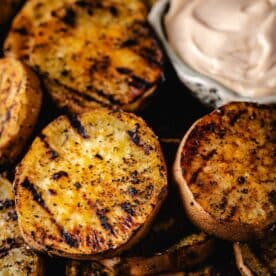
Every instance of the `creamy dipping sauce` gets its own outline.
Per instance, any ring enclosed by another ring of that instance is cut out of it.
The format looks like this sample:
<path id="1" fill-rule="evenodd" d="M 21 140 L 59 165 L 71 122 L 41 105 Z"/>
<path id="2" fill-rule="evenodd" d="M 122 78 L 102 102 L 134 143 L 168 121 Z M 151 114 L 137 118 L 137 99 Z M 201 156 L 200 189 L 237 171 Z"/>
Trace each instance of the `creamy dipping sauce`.
<path id="1" fill-rule="evenodd" d="M 172 47 L 183 61 L 194 69 L 214 79 L 243 96 L 256 97 L 276 95 L 276 0 L 171 0 L 169 10 L 165 18 L 165 27 L 169 42 Z"/>

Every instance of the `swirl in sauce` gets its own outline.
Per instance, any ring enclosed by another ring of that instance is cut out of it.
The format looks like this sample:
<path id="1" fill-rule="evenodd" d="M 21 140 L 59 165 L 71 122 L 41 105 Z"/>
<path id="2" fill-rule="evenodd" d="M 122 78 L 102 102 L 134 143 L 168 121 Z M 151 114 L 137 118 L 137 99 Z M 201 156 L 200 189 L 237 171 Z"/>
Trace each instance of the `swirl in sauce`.
<path id="1" fill-rule="evenodd" d="M 276 95 L 276 0 L 171 0 L 170 8 L 165 20 L 165 25 L 169 42 L 170 44 L 184 62 L 197 71 L 202 73 L 214 79 L 243 96 L 250 97 L 258 97 L 263 96 Z"/>

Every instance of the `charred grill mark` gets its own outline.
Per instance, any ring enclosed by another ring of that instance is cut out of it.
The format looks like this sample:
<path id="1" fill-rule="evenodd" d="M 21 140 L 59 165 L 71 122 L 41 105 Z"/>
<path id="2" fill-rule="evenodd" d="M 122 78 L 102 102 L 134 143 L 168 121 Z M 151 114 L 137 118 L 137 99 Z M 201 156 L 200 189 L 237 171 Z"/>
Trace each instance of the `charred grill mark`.
<path id="1" fill-rule="evenodd" d="M 138 44 L 138 41 L 134 39 L 129 39 L 125 41 L 121 44 L 122 49 L 123 48 L 126 47 L 130 47 L 134 46 Z"/>
<path id="2" fill-rule="evenodd" d="M 73 27 L 75 26 L 76 22 L 76 15 L 75 11 L 71 8 L 67 8 L 65 11 L 65 14 L 61 19 L 65 24 L 70 26 Z"/>
<path id="3" fill-rule="evenodd" d="M 146 90 L 150 88 L 155 84 L 150 82 L 149 82 L 146 80 L 139 77 L 135 75 L 132 75 L 131 78 L 131 82 L 130 80 L 129 85 L 137 89 L 142 90 Z"/>
<path id="4" fill-rule="evenodd" d="M 132 130 L 127 131 L 128 134 L 131 140 L 134 144 L 139 145 L 140 141 L 140 138 L 138 134 L 138 129 L 139 131 L 140 126 L 137 122 L 135 125 L 135 128 Z"/>
<path id="5" fill-rule="evenodd" d="M 193 173 L 192 173 L 190 181 L 193 183 L 195 183 L 199 174 L 200 173 L 202 169 L 200 168 L 199 168 Z"/>
<path id="6" fill-rule="evenodd" d="M 159 53 L 155 50 L 147 47 L 142 47 L 139 52 L 140 56 L 144 58 L 152 67 L 155 67 L 162 68 L 162 64 L 163 65 L 161 60 L 158 56 Z"/>
<path id="7" fill-rule="evenodd" d="M 115 99 L 113 95 L 109 94 L 107 94 L 102 90 L 94 88 L 91 89 L 100 96 L 108 100 L 111 104 L 116 105 L 122 105 L 122 104 L 119 100 Z"/>
<path id="8" fill-rule="evenodd" d="M 16 205 L 15 204 L 14 200 L 13 200 L 5 199 L 7 200 L 0 201 L 0 211 L 3 210 L 7 209 L 12 208 Z"/>
<path id="9" fill-rule="evenodd" d="M 143 194 L 144 194 L 145 199 L 147 199 L 147 200 L 151 198 L 154 190 L 154 186 L 151 184 L 147 186 L 146 186 L 145 190 Z"/>
<path id="10" fill-rule="evenodd" d="M 138 192 L 137 189 L 131 186 L 129 187 L 128 188 L 128 192 L 131 197 L 135 197 L 133 196 L 137 195 Z"/>
<path id="11" fill-rule="evenodd" d="M 55 159 L 59 156 L 57 152 L 51 148 L 51 147 L 47 141 L 46 140 L 46 136 L 44 134 L 40 133 L 38 136 L 43 143 L 47 149 L 48 154 L 49 153 L 51 157 L 49 158 L 54 159 Z"/>
<path id="12" fill-rule="evenodd" d="M 94 60 L 93 64 L 90 67 L 89 72 L 92 74 L 96 72 L 102 71 L 106 71 L 111 64 L 111 61 L 109 56 L 102 56 L 101 59 L 98 59 Z"/>
<path id="13" fill-rule="evenodd" d="M 64 171 L 60 171 L 58 172 L 53 174 L 51 178 L 53 180 L 57 180 L 64 176 L 64 177 L 68 177 L 68 173 Z"/>
<path id="14" fill-rule="evenodd" d="M 78 248 L 78 244 L 79 244 L 77 240 L 78 239 L 73 238 L 72 235 L 62 229 L 60 232 L 61 236 L 66 243 L 71 247 Z"/>
<path id="15" fill-rule="evenodd" d="M 76 131 L 79 135 L 85 139 L 88 139 L 89 137 L 89 136 L 86 131 L 84 127 L 79 120 L 77 116 L 78 115 L 72 114 L 68 114 L 67 116 L 69 120 L 71 125 Z"/>
<path id="16" fill-rule="evenodd" d="M 101 247 L 102 242 L 103 242 L 98 232 L 99 231 L 93 230 L 91 230 L 89 234 L 88 236 L 87 234 L 86 241 L 87 245 L 91 247 L 95 250 L 99 250 Z"/>
<path id="17" fill-rule="evenodd" d="M 130 177 L 131 175 L 131 183 L 134 184 L 139 184 L 140 182 L 139 178 L 138 177 L 138 173 L 135 169 L 135 171 L 131 172 Z"/>
<path id="18" fill-rule="evenodd" d="M 132 70 L 128 68 L 124 67 L 117 67 L 116 69 L 118 73 L 126 75 L 130 75 L 132 72 Z"/>
<path id="19" fill-rule="evenodd" d="M 112 15 L 112 16 L 117 17 L 119 13 L 118 9 L 114 6 L 111 6 L 109 9 L 109 10 Z"/>
<path id="20" fill-rule="evenodd" d="M 230 210 L 228 216 L 227 214 L 227 219 L 229 219 L 233 217 L 237 211 L 237 206 L 232 206 Z"/>
<path id="21" fill-rule="evenodd" d="M 124 210 L 128 215 L 132 216 L 135 216 L 135 213 L 133 209 L 132 208 L 131 204 L 127 202 L 125 202 L 120 205 L 123 211 Z"/>
<path id="22" fill-rule="evenodd" d="M 107 217 L 106 217 L 104 212 L 100 210 L 96 210 L 96 214 L 98 217 L 103 228 L 110 232 L 113 236 L 117 236 L 116 235 L 112 227 L 108 222 Z"/>
<path id="23" fill-rule="evenodd" d="M 65 231 L 61 225 L 54 219 L 54 215 L 52 213 L 46 205 L 46 204 L 40 193 L 39 193 L 31 182 L 26 178 L 22 184 L 21 185 L 31 193 L 33 197 L 34 202 L 35 201 L 49 214 L 51 222 L 57 227 L 62 238 L 69 246 L 74 247 L 78 247 L 78 241 L 72 237 L 72 235 Z"/>
<path id="24" fill-rule="evenodd" d="M 138 76 L 134 75 L 131 69 L 124 67 L 117 67 L 116 69 L 118 73 L 129 76 L 130 79 L 128 83 L 129 83 L 129 85 L 139 90 L 146 90 L 152 87 L 155 83 L 156 82 L 149 82 L 146 80 Z"/>
<path id="25" fill-rule="evenodd" d="M 57 195 L 57 192 L 56 191 L 52 189 L 48 189 L 49 194 L 52 195 Z"/>
<path id="26" fill-rule="evenodd" d="M 233 126 L 239 119 L 245 112 L 246 114 L 246 110 L 241 110 L 237 112 L 232 112 L 232 115 L 231 112 L 229 112 L 230 122 L 231 125 Z"/>
<path id="27" fill-rule="evenodd" d="M 99 154 L 98 153 L 94 156 L 98 159 L 101 160 L 103 160 L 103 157 Z"/>
<path id="28" fill-rule="evenodd" d="M 107 106 L 107 104 L 97 99 L 92 96 L 79 91 L 65 85 L 60 83 L 57 79 L 52 80 L 59 86 L 64 87 L 67 91 L 67 92 L 77 96 L 84 100 L 88 101 L 89 102 L 94 102 L 102 106 L 108 107 Z M 45 77 L 46 79 L 47 77 L 48 76 L 44 73 L 38 70 L 36 70 L 40 75 Z M 83 106 L 83 104 L 78 99 L 74 98 L 73 101 L 77 102 L 79 105 Z"/>
<path id="29" fill-rule="evenodd" d="M 123 228 L 130 229 L 133 224 L 133 221 L 131 216 L 127 216 L 126 219 L 125 218 L 122 222 L 122 225 L 125 227 Z"/>
<path id="30" fill-rule="evenodd" d="M 28 35 L 28 30 L 24 27 L 19 27 L 21 28 L 16 28 L 12 29 L 12 31 L 21 35 L 24 36 Z"/>
<path id="31" fill-rule="evenodd" d="M 209 161 L 216 153 L 217 152 L 215 148 L 214 150 L 210 151 L 207 155 L 202 155 L 202 159 L 206 161 Z"/>
<path id="32" fill-rule="evenodd" d="M 47 213 L 50 213 L 48 207 L 46 205 L 44 200 L 41 195 L 36 189 L 32 183 L 26 178 L 21 185 L 21 186 L 29 191 L 32 195 L 33 196 L 33 200 L 37 202 Z"/>

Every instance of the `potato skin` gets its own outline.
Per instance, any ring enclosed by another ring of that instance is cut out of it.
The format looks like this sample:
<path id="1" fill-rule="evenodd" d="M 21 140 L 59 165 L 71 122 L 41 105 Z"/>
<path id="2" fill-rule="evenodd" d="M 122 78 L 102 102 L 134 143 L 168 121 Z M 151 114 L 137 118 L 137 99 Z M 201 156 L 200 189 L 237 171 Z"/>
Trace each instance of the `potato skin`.
<path id="1" fill-rule="evenodd" d="M 198 120 L 187 133 L 180 144 L 174 167 L 174 175 L 182 196 L 184 205 L 189 216 L 194 223 L 203 230 L 224 239 L 237 241 L 250 239 L 256 237 L 261 238 L 275 222 L 275 207 L 273 202 L 275 193 L 275 165 L 275 158 L 273 153 L 275 146 L 275 127 L 276 111 L 275 106 L 269 106 L 242 102 L 240 103 L 231 103 Z"/>
<path id="2" fill-rule="evenodd" d="M 157 138 L 143 120 L 132 114 L 121 111 L 115 111 L 100 108 L 80 115 L 61 116 L 47 126 L 34 141 L 29 151 L 17 168 L 14 185 L 16 198 L 16 205 L 21 231 L 26 242 L 35 249 L 49 253 L 77 259 L 96 259 L 112 256 L 130 247 L 140 239 L 147 231 L 153 218 L 158 211 L 167 194 L 167 172 L 162 152 Z"/>
<path id="3" fill-rule="evenodd" d="M 36 75 L 25 65 L 21 62 L 12 58 L 4 58 L 0 60 L 0 74 L 1 76 L 0 91 L 0 164 L 13 163 L 21 152 L 32 132 L 37 121 L 40 110 L 42 98 L 42 94 L 39 81 Z"/>
<path id="4" fill-rule="evenodd" d="M 23 60 L 42 76 L 45 81 L 46 88 L 59 107 L 65 107 L 74 112 L 87 111 L 96 106 L 115 106 L 130 111 L 138 110 L 150 95 L 155 91 L 162 77 L 163 54 L 147 22 L 147 10 L 143 2 L 139 0 L 132 0 L 122 1 L 114 0 L 94 1 L 82 0 L 42 1 L 32 0 L 27 2 L 14 21 L 4 47 L 5 55 L 14 56 Z"/>
<path id="5" fill-rule="evenodd" d="M 0 275 L 23 275 L 37 276 L 42 275 L 43 269 L 43 263 L 42 258 L 30 250 L 24 242 L 20 233 L 17 221 L 17 218 L 14 206 L 14 197 L 12 191 L 12 184 L 6 179 L 0 175 L 0 222 L 1 226 L 0 239 Z"/>

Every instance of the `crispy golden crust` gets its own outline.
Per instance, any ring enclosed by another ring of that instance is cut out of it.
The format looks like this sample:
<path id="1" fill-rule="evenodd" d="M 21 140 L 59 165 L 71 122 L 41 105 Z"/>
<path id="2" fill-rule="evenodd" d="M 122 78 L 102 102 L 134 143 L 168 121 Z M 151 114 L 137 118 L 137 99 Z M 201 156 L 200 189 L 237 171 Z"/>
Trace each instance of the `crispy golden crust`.
<path id="1" fill-rule="evenodd" d="M 275 180 L 276 176 L 275 165 L 275 138 L 276 132 L 275 128 L 276 112 L 275 107 L 248 103 L 230 103 L 197 121 L 190 129 L 180 144 L 174 167 L 174 175 L 180 189 L 186 209 L 193 222 L 206 231 L 225 239 L 234 240 L 242 240 L 262 235 L 269 226 L 275 222 Z"/>
<path id="2" fill-rule="evenodd" d="M 5 44 L 5 53 L 22 59 L 46 79 L 45 83 L 50 93 L 59 106 L 65 106 L 75 112 L 86 110 L 95 105 L 116 106 L 128 110 L 134 110 L 138 108 L 145 98 L 154 91 L 161 77 L 162 53 L 146 21 L 147 11 L 141 0 L 134 0 L 121 1 L 115 0 L 93 1 L 84 0 L 42 1 L 32 0 L 27 2 L 25 6 L 13 22 L 11 30 Z"/>
<path id="3" fill-rule="evenodd" d="M 99 273 L 100 274 L 106 273 L 108 275 L 158 275 L 163 272 L 174 271 L 179 271 L 185 269 L 189 269 L 201 263 L 212 254 L 215 246 L 215 240 L 204 233 L 190 235 L 180 240 L 177 244 L 166 251 L 151 257 L 126 257 L 100 260 L 99 262 L 92 261 L 88 262 L 71 261 L 67 263 L 66 271 L 68 276 L 71 275 L 87 275 Z"/>
<path id="4" fill-rule="evenodd" d="M 255 275 L 260 275 L 265 276 L 274 275 L 276 272 L 276 237 L 275 232 L 262 240 L 253 241 L 246 243 L 238 242 L 234 244 L 234 250 L 236 261 L 237 266 L 243 276 L 244 275 L 248 276 Z"/>
<path id="5" fill-rule="evenodd" d="M 34 73 L 19 61 L 12 58 L 5 58 L 0 60 L 0 164 L 7 163 L 13 163 L 25 144 L 31 133 L 37 120 L 39 114 L 41 103 L 42 94 L 40 88 L 39 82 Z"/>
<path id="6" fill-rule="evenodd" d="M 167 182 L 166 167 L 158 140 L 142 119 L 131 114 L 120 111 L 112 111 L 105 109 L 97 109 L 77 116 L 61 116 L 45 128 L 40 136 L 35 139 L 29 151 L 17 169 L 15 182 L 16 200 L 20 226 L 25 240 L 34 248 L 51 253 L 74 258 L 94 259 L 104 256 L 112 255 L 131 246 L 145 233 L 151 221 L 167 194 Z"/>
<path id="7" fill-rule="evenodd" d="M 1 0 L 0 7 L 0 25 L 7 23 L 12 17 L 18 8 L 20 4 L 23 1 L 19 0 Z"/>
<path id="8" fill-rule="evenodd" d="M 1 228 L 0 235 L 0 275 L 30 275 L 34 276 L 41 275 L 42 269 L 42 259 L 34 253 L 28 249 L 24 243 L 20 233 L 17 221 L 17 216 L 14 207 L 14 197 L 12 191 L 12 184 L 7 180 L 0 176 L 0 224 Z"/>

